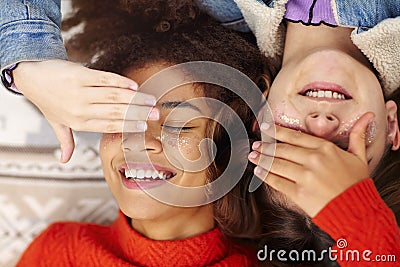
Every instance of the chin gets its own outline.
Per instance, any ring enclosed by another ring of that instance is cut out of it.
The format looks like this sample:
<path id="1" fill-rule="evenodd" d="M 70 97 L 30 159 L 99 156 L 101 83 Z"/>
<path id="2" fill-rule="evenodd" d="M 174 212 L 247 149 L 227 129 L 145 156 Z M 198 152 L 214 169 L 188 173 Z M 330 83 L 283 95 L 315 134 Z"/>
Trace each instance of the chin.
<path id="1" fill-rule="evenodd" d="M 150 219 L 158 215 L 154 213 L 160 213 L 166 205 L 154 199 L 148 195 L 144 192 L 126 192 L 126 190 L 122 190 L 118 192 L 113 191 L 113 194 L 121 211 L 127 216 L 133 219 Z"/>

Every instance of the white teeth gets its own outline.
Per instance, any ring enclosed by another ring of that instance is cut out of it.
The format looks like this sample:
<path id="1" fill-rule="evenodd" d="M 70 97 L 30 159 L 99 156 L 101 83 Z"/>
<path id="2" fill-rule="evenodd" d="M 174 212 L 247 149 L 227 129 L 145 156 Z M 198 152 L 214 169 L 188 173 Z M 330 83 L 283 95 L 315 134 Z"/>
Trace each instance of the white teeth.
<path id="1" fill-rule="evenodd" d="M 346 99 L 345 95 L 340 93 L 334 92 L 327 90 L 328 91 L 315 89 L 314 90 L 310 90 L 306 92 L 306 96 L 317 98 L 327 98 L 342 99 Z"/>
<path id="2" fill-rule="evenodd" d="M 131 170 L 125 169 L 125 177 L 129 179 L 133 178 L 134 179 L 140 179 L 143 181 L 149 180 L 149 178 L 156 179 L 168 179 L 172 177 L 173 176 L 170 172 L 166 172 L 162 171 L 159 172 L 155 170 L 132 169 Z"/>
<path id="3" fill-rule="evenodd" d="M 153 174 L 153 171 L 151 170 L 147 170 L 145 173 L 145 177 L 147 178 L 151 178 Z"/>
<path id="4" fill-rule="evenodd" d="M 137 177 L 135 178 L 144 178 L 145 172 L 144 170 L 138 170 L 137 173 Z"/>
<path id="5" fill-rule="evenodd" d="M 328 98 L 332 98 L 332 91 L 325 91 L 325 97 Z"/>
<path id="6" fill-rule="evenodd" d="M 136 170 L 125 170 L 125 177 L 129 178 L 136 177 Z"/>

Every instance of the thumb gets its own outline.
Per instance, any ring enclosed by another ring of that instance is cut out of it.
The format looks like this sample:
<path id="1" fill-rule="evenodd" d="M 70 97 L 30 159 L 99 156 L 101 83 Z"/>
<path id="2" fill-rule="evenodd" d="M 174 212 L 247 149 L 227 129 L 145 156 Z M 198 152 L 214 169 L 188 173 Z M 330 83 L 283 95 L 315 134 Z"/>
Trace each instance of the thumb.
<path id="1" fill-rule="evenodd" d="M 373 112 L 367 112 L 361 116 L 354 125 L 351 130 L 349 138 L 349 143 L 348 152 L 349 152 L 355 155 L 359 158 L 364 162 L 367 163 L 366 150 L 366 131 L 368 126 L 371 121 L 375 116 Z"/>
<path id="2" fill-rule="evenodd" d="M 54 131 L 57 138 L 60 143 L 61 149 L 61 155 L 60 162 L 63 163 L 67 163 L 70 159 L 73 153 L 75 145 L 73 136 L 72 131 L 70 128 L 64 125 L 57 123 L 49 122 Z"/>

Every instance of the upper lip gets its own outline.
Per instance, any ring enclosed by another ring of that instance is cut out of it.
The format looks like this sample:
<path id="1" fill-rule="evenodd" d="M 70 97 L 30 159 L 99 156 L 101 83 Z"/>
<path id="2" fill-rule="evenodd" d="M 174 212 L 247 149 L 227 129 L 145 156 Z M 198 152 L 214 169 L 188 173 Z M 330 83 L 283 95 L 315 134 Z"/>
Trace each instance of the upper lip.
<path id="1" fill-rule="evenodd" d="M 149 163 L 142 163 L 132 162 L 128 162 L 121 165 L 120 164 L 119 171 L 131 170 L 132 169 L 150 170 L 154 170 L 158 172 L 162 171 L 171 173 L 176 176 L 176 172 L 168 168 L 160 166 L 155 164 Z"/>
<path id="2" fill-rule="evenodd" d="M 331 82 L 315 81 L 317 82 L 312 82 L 304 86 L 298 94 L 305 96 L 307 91 L 317 89 L 315 90 L 322 91 L 330 91 L 342 94 L 345 96 L 345 100 L 353 99 L 351 95 L 346 89 L 339 85 Z M 336 101 L 341 99 L 332 99 L 334 98 L 330 99 Z M 325 100 L 328 98 L 322 98 Z"/>

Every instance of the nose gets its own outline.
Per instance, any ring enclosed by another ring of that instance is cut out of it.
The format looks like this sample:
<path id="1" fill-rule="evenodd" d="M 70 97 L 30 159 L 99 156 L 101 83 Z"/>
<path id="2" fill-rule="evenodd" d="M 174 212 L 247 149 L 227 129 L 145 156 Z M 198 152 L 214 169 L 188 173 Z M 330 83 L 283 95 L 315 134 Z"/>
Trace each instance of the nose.
<path id="1" fill-rule="evenodd" d="M 323 113 L 312 113 L 308 115 L 307 116 L 305 120 L 306 127 L 309 133 L 322 138 L 328 138 L 330 135 L 335 134 L 340 125 L 338 118 L 331 114 Z"/>
<path id="2" fill-rule="evenodd" d="M 143 133 L 125 133 L 123 136 L 123 148 L 124 152 L 131 152 L 138 153 L 143 152 L 154 153 L 158 153 L 162 152 L 162 146 L 161 141 L 159 137 L 159 134 L 157 135 L 149 131 L 147 131 Z"/>

